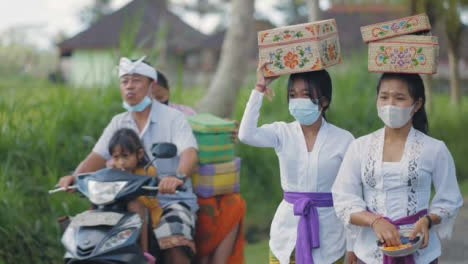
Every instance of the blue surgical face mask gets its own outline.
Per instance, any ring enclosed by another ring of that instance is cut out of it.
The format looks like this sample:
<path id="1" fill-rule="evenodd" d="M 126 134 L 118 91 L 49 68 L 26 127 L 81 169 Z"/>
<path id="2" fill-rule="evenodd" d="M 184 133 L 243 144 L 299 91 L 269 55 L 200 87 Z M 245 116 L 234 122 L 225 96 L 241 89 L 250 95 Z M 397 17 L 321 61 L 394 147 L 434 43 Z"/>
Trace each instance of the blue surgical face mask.
<path id="1" fill-rule="evenodd" d="M 141 102 L 133 106 L 129 105 L 127 102 L 123 101 L 123 106 L 127 111 L 136 112 L 142 112 L 146 107 L 152 103 L 152 100 L 148 97 L 150 96 L 145 96 Z"/>
<path id="2" fill-rule="evenodd" d="M 316 122 L 321 115 L 321 111 L 319 109 L 318 104 L 314 104 L 309 98 L 296 98 L 289 100 L 289 110 L 291 114 L 300 124 L 305 125 L 310 125 Z"/>

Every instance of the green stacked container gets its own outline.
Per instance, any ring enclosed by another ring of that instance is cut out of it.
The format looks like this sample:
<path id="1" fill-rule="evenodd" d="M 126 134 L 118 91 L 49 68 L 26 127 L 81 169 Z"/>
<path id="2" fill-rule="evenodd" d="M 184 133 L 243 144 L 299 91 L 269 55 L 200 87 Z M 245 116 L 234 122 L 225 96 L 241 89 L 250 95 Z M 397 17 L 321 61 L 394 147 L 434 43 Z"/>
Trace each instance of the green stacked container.
<path id="1" fill-rule="evenodd" d="M 199 151 L 198 153 L 199 163 L 204 164 L 220 163 L 232 161 L 234 158 L 234 145 L 231 138 L 232 131 L 235 129 L 235 122 L 226 120 L 213 115 L 211 114 L 203 113 L 192 116 L 189 116 L 188 119 L 198 143 Z"/>

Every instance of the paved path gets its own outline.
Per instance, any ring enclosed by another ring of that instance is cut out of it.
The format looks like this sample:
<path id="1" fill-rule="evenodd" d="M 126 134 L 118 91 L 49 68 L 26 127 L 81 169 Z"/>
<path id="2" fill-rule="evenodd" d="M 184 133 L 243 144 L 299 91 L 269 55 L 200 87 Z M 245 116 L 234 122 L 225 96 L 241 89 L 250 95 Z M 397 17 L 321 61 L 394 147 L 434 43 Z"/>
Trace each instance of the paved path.
<path id="1" fill-rule="evenodd" d="M 443 241 L 442 248 L 442 256 L 439 262 L 441 264 L 468 264 L 468 198 L 465 198 L 464 205 L 460 210 L 456 220 L 451 240 Z"/>

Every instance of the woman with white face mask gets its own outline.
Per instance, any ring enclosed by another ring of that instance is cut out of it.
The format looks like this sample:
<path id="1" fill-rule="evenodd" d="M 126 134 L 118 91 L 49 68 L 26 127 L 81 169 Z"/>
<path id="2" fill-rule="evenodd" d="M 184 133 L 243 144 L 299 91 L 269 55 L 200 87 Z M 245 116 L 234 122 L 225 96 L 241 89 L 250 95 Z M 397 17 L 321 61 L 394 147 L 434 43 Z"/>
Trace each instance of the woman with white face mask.
<path id="1" fill-rule="evenodd" d="M 360 229 L 354 245 L 354 252 L 358 259 L 358 263 L 376 264 L 385 263 L 436 263 L 442 251 L 439 238 L 445 238 L 450 236 L 456 215 L 462 204 L 462 199 L 456 177 L 453 159 L 444 142 L 428 136 L 428 123 L 424 107 L 425 102 L 424 87 L 421 77 L 417 74 L 406 74 L 384 73 L 380 79 L 377 89 L 377 105 L 378 115 L 384 123 L 385 127 L 353 141 L 348 150 L 342 164 L 336 181 L 332 189 L 334 203 L 337 214 L 348 226 Z M 410 236 L 411 240 L 419 233 L 423 234 L 423 241 L 420 249 L 414 254 L 400 258 L 391 258 L 382 254 L 376 243 L 377 239 L 386 246 L 399 246 L 401 243 L 398 228 L 408 227 L 413 230 Z M 431 202 L 431 183 L 435 188 L 435 194 Z"/>
<path id="2" fill-rule="evenodd" d="M 258 127 L 259 112 L 265 92 L 269 91 L 267 87 L 274 78 L 265 78 L 263 74 L 264 63 L 257 71 L 257 83 L 255 88 L 252 92 L 241 122 L 239 132 L 239 140 L 246 144 L 258 147 L 269 147 L 274 149 L 278 157 L 280 168 L 281 185 L 284 192 L 284 198 L 277 210 L 270 228 L 270 263 L 277 263 L 286 264 L 295 262 L 299 264 L 322 263 L 342 263 L 346 248 L 344 227 L 337 217 L 333 208 L 333 203 L 330 191 L 347 147 L 354 138 L 350 133 L 327 122 L 324 115 L 332 99 L 332 88 L 330 76 L 325 70 L 294 74 L 290 75 L 288 85 L 288 97 L 290 114 L 297 120 L 290 123 L 280 121 Z"/>

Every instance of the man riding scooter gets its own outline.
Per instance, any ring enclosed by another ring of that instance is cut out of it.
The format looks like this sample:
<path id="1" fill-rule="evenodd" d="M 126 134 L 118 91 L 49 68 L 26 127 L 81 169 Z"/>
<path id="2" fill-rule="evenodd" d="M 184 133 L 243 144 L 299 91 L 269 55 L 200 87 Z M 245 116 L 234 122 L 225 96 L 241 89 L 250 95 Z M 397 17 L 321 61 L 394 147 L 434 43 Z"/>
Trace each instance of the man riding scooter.
<path id="1" fill-rule="evenodd" d="M 156 160 L 159 175 L 166 175 L 175 171 L 175 175 L 163 176 L 160 181 L 158 199 L 163 209 L 163 213 L 159 225 L 153 230 L 163 252 L 162 263 L 189 263 L 195 251 L 195 245 L 193 239 L 195 224 L 195 214 L 198 209 L 196 197 L 193 193 L 190 177 L 197 163 L 197 144 L 190 127 L 183 114 L 162 104 L 150 99 L 151 87 L 157 80 L 157 75 L 155 69 L 145 62 L 144 57 L 136 61 L 132 61 L 126 58 L 121 58 L 119 67 L 120 89 L 123 101 L 123 106 L 127 111 L 115 116 L 106 128 L 90 154 L 86 158 L 77 168 L 73 174 L 62 177 L 59 182 L 60 186 L 66 188 L 74 182 L 77 174 L 91 172 L 104 168 L 110 157 L 107 147 L 111 136 L 115 131 L 121 128 L 129 128 L 137 132 L 144 145 L 145 153 L 150 154 L 153 143 L 170 142 L 177 146 L 178 152 L 176 157 L 170 159 Z M 174 194 L 176 187 L 184 185 L 187 191 Z M 140 208 L 144 208 L 143 203 Z"/>

